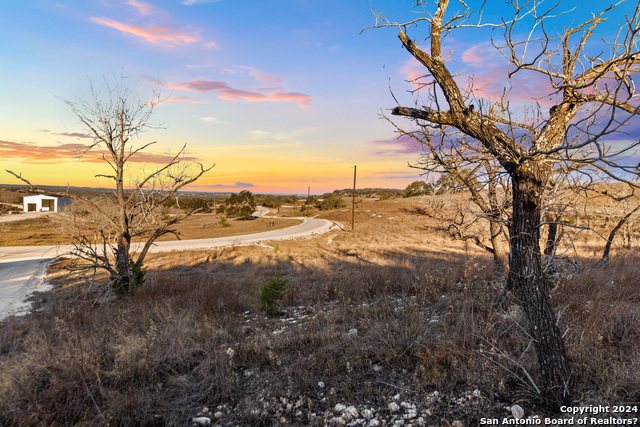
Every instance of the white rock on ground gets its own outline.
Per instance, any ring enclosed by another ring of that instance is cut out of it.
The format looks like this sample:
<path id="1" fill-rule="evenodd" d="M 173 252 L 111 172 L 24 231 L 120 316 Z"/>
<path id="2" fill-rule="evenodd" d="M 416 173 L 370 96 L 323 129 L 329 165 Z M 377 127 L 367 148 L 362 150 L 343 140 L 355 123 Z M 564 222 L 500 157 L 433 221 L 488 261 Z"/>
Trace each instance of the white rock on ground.
<path id="1" fill-rule="evenodd" d="M 211 419 L 207 417 L 194 417 L 192 420 L 192 422 L 200 426 L 210 426 L 211 424 Z"/>
<path id="2" fill-rule="evenodd" d="M 354 419 L 358 417 L 358 410 L 353 406 L 349 406 L 344 410 L 343 417 L 348 420 Z"/>
<path id="3" fill-rule="evenodd" d="M 512 412 L 511 413 L 515 419 L 522 419 L 524 416 L 524 411 L 522 407 L 516 404 L 517 405 L 512 405 L 510 411 Z"/>

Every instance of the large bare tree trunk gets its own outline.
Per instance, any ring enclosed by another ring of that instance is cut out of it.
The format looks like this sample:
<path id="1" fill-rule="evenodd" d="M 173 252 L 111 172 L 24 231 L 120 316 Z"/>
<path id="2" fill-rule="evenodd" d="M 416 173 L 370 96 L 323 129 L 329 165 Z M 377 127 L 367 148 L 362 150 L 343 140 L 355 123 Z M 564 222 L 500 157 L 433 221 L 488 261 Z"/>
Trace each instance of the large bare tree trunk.
<path id="1" fill-rule="evenodd" d="M 130 257 L 129 253 L 131 238 L 129 231 L 129 220 L 127 214 L 127 205 L 124 192 L 124 162 L 119 159 L 124 159 L 124 144 L 122 144 L 120 158 L 115 161 L 116 167 L 116 190 L 118 206 L 118 219 L 120 235 L 118 237 L 115 265 L 118 276 L 115 280 L 114 286 L 118 288 L 117 295 L 128 295 L 133 293 L 131 280 L 132 276 L 129 265 Z"/>
<path id="2" fill-rule="evenodd" d="M 540 246 L 540 225 L 543 185 L 538 174 L 521 166 L 512 173 L 513 197 L 513 218 L 511 240 L 511 253 L 508 286 L 520 301 L 529 323 L 527 329 L 534 341 L 541 376 L 544 383 L 543 396 L 550 407 L 556 409 L 560 406 L 571 402 L 572 379 L 570 366 L 562 336 L 556 322 L 556 317 L 552 308 L 541 261 Z"/>

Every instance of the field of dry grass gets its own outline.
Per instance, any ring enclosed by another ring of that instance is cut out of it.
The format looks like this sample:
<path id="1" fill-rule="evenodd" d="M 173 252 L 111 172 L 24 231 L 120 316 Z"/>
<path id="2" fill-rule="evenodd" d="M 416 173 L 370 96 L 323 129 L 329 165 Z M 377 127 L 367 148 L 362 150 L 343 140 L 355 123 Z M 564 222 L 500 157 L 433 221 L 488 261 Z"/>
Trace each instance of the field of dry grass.
<path id="1" fill-rule="evenodd" d="M 189 252 L 150 254 L 148 280 L 135 298 L 116 300 L 101 296 L 81 282 L 56 273 L 56 290 L 43 295 L 30 317 L 5 319 L 0 330 L 0 425 L 189 425 L 192 417 L 205 416 L 220 425 L 368 425 L 370 417 L 385 425 L 451 425 L 455 420 L 472 427 L 483 417 L 506 418 L 515 402 L 524 408 L 526 415 L 549 416 L 540 408 L 535 389 L 539 381 L 530 340 L 521 328 L 522 312 L 514 300 L 505 306 L 495 304 L 501 289 L 493 280 L 492 257 L 469 241 L 452 240 L 445 227 L 457 204 L 469 203 L 467 194 L 378 201 L 365 199 L 358 205 L 354 232 L 350 232 L 350 208 L 321 213 L 344 228 L 315 238 L 273 243 L 270 247 L 252 246 Z M 596 264 L 604 243 L 595 235 L 580 234 L 571 257 L 556 270 L 551 293 L 577 380 L 576 404 L 631 404 L 640 401 L 640 264 L 635 227 L 620 245 L 614 247 L 612 261 L 605 267 Z M 258 312 L 258 287 L 278 270 L 290 281 L 283 312 L 272 318 Z"/>
<path id="2" fill-rule="evenodd" d="M 212 214 L 197 214 L 187 218 L 176 226 L 182 240 L 222 237 L 263 232 L 288 227 L 299 223 L 300 221 L 293 219 L 275 218 L 277 219 L 261 218 L 250 220 L 242 220 L 230 218 L 226 220 L 231 227 L 221 227 L 219 222 L 223 215 Z M 5 223 L 0 222 L 0 247 L 5 246 L 60 245 L 71 243 L 71 237 L 61 221 L 57 218 L 57 214 L 50 214 L 45 217 L 21 221 Z M 177 240 L 176 236 L 171 234 L 160 237 L 160 241 Z"/>

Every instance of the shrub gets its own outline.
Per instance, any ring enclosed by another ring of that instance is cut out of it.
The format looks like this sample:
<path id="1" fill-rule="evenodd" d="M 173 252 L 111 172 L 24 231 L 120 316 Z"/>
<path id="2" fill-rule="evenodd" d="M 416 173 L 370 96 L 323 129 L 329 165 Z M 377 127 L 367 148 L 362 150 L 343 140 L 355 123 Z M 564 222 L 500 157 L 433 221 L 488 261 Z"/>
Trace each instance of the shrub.
<path id="1" fill-rule="evenodd" d="M 111 288 L 114 294 L 119 297 L 130 295 L 134 295 L 139 288 L 143 285 L 146 280 L 146 275 L 147 269 L 142 266 L 136 267 L 136 265 L 130 257 L 129 262 L 129 266 L 131 273 L 130 281 L 126 281 L 114 276 L 111 277 Z"/>
<path id="2" fill-rule="evenodd" d="M 204 199 L 205 198 L 191 197 L 180 203 L 181 208 L 186 212 L 191 212 L 195 211 L 204 212 L 208 212 L 210 209 L 208 200 Z"/>
<path id="3" fill-rule="evenodd" d="M 323 211 L 341 208 L 346 206 L 346 204 L 342 198 L 337 194 L 333 193 L 323 198 L 323 200 L 320 204 L 319 209 Z"/>
<path id="4" fill-rule="evenodd" d="M 425 182 L 426 181 L 415 181 L 407 186 L 404 192 L 403 197 L 407 198 L 408 197 L 412 197 L 426 195 L 433 193 L 433 185 Z"/>
<path id="5" fill-rule="evenodd" d="M 273 315 L 277 313 L 288 291 L 288 283 L 289 279 L 282 276 L 279 265 L 276 274 L 266 279 L 263 277 L 263 283 L 259 289 L 260 311 L 261 311 L 269 315 Z"/>
<path id="6" fill-rule="evenodd" d="M 217 208 L 216 212 L 220 214 L 226 214 L 227 217 L 239 217 L 245 219 L 251 219 L 256 209 L 256 204 L 255 199 L 252 193 L 246 190 L 244 190 L 237 194 L 233 194 L 228 198 Z"/>
<path id="7" fill-rule="evenodd" d="M 218 222 L 220 226 L 224 228 L 229 227 L 231 227 L 231 224 L 226 220 L 227 219 L 223 217 L 221 218 L 220 218 L 219 222 Z"/>

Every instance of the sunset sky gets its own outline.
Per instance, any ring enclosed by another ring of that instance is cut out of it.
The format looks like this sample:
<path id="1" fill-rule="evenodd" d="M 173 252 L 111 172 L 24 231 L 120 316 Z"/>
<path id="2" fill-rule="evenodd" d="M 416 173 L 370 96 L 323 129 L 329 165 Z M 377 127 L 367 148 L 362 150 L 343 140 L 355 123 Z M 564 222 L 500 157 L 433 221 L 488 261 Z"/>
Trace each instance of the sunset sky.
<path id="1" fill-rule="evenodd" d="M 206 191 L 239 191 L 245 189 L 259 193 L 306 193 L 308 185 L 315 194 L 351 186 L 354 165 L 358 165 L 358 187 L 404 188 L 421 175 L 406 165 L 419 157 L 419 147 L 397 140 L 392 126 L 378 116 L 395 105 L 389 86 L 402 104 L 412 105 L 407 78 L 419 75 L 420 68 L 401 47 L 395 29 L 360 30 L 374 23 L 371 8 L 394 20 L 411 19 L 410 1 L 392 0 L 161 0 L 3 0 L 0 4 L 0 165 L 0 184 L 19 183 L 3 169 L 15 170 L 39 185 L 105 186 L 109 183 L 93 176 L 106 171 L 97 154 L 74 160 L 74 149 L 89 142 L 87 132 L 64 101 L 88 98 L 90 81 L 96 86 L 122 76 L 141 98 L 149 97 L 157 87 L 166 100 L 156 108 L 152 121 L 163 128 L 147 132 L 139 142 L 157 141 L 140 160 L 152 163 L 186 144 L 190 157 L 214 168 L 190 189 Z M 487 96 L 503 93 L 506 67 L 482 33 L 463 32 L 445 42 L 460 73 L 476 71 L 476 84 L 482 83 Z M 523 101 L 546 86 L 542 80 L 520 78 L 512 81 L 514 102 Z M 566 1 L 567 8 L 581 6 L 565 18 L 567 23 L 606 6 L 600 1 Z M 504 1 L 491 1 L 483 18 L 492 21 L 507 10 Z M 630 1 L 622 12 L 630 13 L 635 5 Z M 415 29 L 408 33 L 415 38 L 421 33 Z M 472 7 L 483 2 L 470 1 Z"/>

